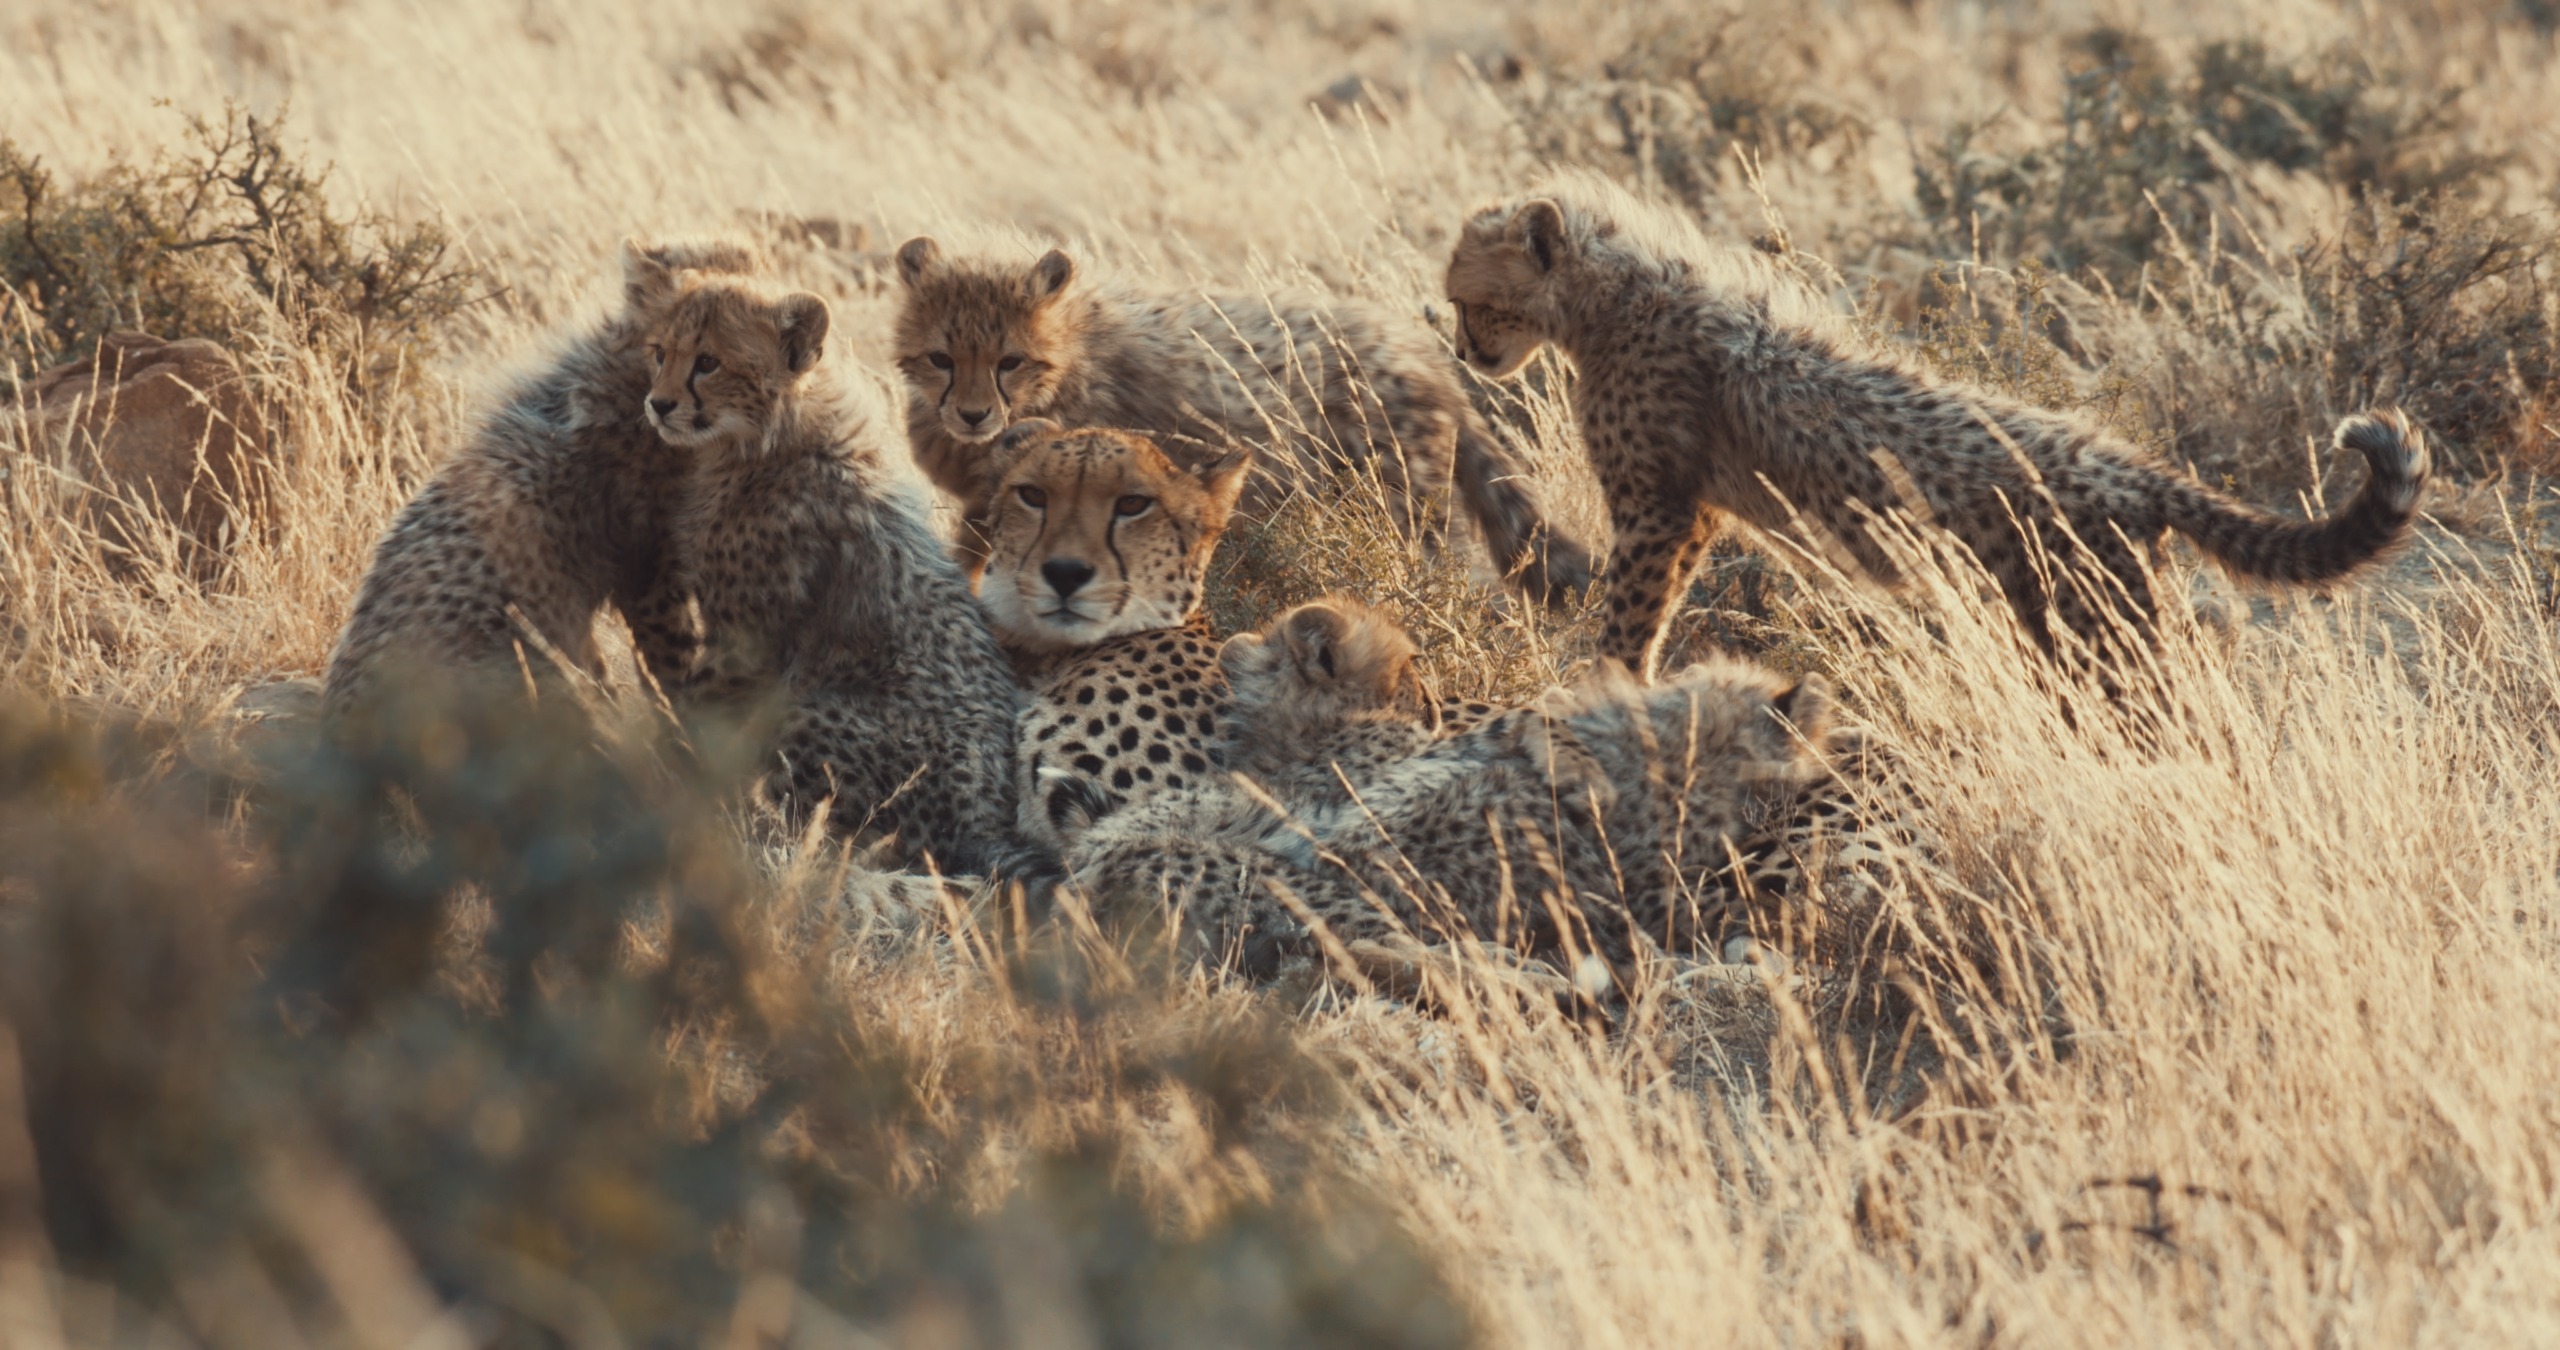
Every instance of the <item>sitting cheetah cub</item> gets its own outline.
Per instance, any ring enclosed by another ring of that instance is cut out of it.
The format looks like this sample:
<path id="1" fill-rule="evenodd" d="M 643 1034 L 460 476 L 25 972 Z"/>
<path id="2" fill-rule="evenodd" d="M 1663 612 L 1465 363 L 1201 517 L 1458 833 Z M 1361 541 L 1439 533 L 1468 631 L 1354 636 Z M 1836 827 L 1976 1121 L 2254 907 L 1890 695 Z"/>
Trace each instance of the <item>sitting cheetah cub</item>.
<path id="1" fill-rule="evenodd" d="M 670 550 L 672 519 L 691 458 L 655 435 L 642 407 L 652 378 L 641 337 L 684 277 L 750 273 L 754 257 L 741 246 L 718 243 L 625 247 L 622 310 L 566 346 L 546 369 L 515 388 L 399 513 L 379 543 L 325 677 L 324 717 L 340 723 L 389 672 L 427 668 L 465 672 L 497 691 L 521 687 L 513 608 L 539 636 L 589 672 L 598 667 L 593 620 L 607 603 L 622 612 L 650 676 L 670 687 L 693 664 L 696 633 Z M 527 652 L 525 665 L 541 680 L 554 673 L 546 661 Z"/>
<path id="2" fill-rule="evenodd" d="M 644 335 L 655 378 L 645 391 L 645 413 L 660 435 L 695 461 L 675 525 L 676 554 L 703 621 L 702 653 L 677 688 L 686 711 L 739 718 L 768 709 L 779 720 L 765 745 L 766 787 L 797 816 L 830 802 L 830 822 L 850 833 L 882 840 L 887 855 L 964 871 L 1010 863 L 1010 758 L 1017 702 L 1008 667 L 956 567 L 929 526 L 920 492 L 894 490 L 873 410 L 821 367 L 830 312 L 817 295 L 781 293 L 744 277 L 670 273 L 650 279 L 670 295 Z"/>
<path id="3" fill-rule="evenodd" d="M 979 600 L 1003 641 L 1026 667 L 1033 701 L 1022 717 L 1015 774 L 1021 838 L 1049 846 L 1134 800 L 1199 784 L 1212 774 L 1228 695 L 1215 661 L 1216 643 L 1199 611 L 1207 565 L 1253 466 L 1246 450 L 1191 468 L 1178 467 L 1143 436 L 1108 430 L 1066 431 L 1037 419 L 1010 428 L 992 447 L 995 487 L 987 536 L 991 551 Z"/>
<path id="4" fill-rule="evenodd" d="M 1774 535 L 1793 535 L 1884 585 L 1899 582 L 1893 560 L 1873 532 L 1874 518 L 1901 509 L 1953 532 L 1994 576 L 2033 642 L 2055 651 L 2047 620 L 2103 644 L 2111 610 L 2147 629 L 2156 607 L 2137 554 L 2174 527 L 2235 574 L 2308 585 L 2349 575 L 2405 538 L 2430 467 L 2425 442 L 2399 413 L 2357 414 L 2338 425 L 2335 446 L 2362 454 L 2371 476 L 2343 512 L 2325 522 L 2292 522 L 2246 506 L 2168 470 L 2134 446 L 2076 417 L 1942 381 L 1846 332 L 1810 294 L 1753 253 L 1709 244 L 1686 222 L 1592 176 L 1558 176 L 1547 192 L 1484 207 L 1467 220 L 1449 261 L 1445 291 L 1457 311 L 1460 355 L 1486 376 L 1508 376 L 1551 342 L 1578 368 L 1572 404 L 1615 526 L 1602 652 L 1650 679 L 1666 622 L 1726 513 Z M 2061 561 L 2093 564 L 2100 572 L 2048 589 L 2028 537 Z"/>
<path id="5" fill-rule="evenodd" d="M 1242 295 L 1211 297 L 1081 285 L 1069 255 L 1053 249 L 1028 267 L 946 258 L 931 238 L 906 243 L 896 256 L 907 294 L 896 329 L 897 361 L 910 386 L 909 431 L 916 462 L 965 509 L 959 546 L 973 566 L 984 557 L 984 531 L 995 477 L 986 446 L 1013 421 L 1030 416 L 1219 444 L 1264 438 L 1276 423 L 1314 441 L 1297 459 L 1269 464 L 1272 475 L 1296 476 L 1374 461 L 1408 529 L 1434 540 L 1451 472 L 1497 566 L 1530 594 L 1553 600 L 1590 580 L 1588 553 L 1549 522 L 1524 469 L 1472 408 L 1445 353 L 1420 328 L 1358 303 Z M 1258 514 L 1272 503 L 1286 480 L 1274 476 L 1246 502 Z"/>

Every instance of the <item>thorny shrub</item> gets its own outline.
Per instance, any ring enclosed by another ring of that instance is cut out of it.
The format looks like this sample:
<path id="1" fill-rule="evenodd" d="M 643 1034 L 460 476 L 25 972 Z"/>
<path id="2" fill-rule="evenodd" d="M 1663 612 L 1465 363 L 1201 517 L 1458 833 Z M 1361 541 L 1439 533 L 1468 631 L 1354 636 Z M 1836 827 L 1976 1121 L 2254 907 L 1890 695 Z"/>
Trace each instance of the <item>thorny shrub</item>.
<path id="1" fill-rule="evenodd" d="M 436 345 L 440 328 L 492 287 L 475 266 L 454 256 L 452 241 L 439 225 L 338 213 L 326 199 L 327 170 L 309 167 L 286 145 L 283 117 L 265 118 L 231 107 L 218 122 L 190 115 L 181 145 L 140 164 L 119 163 L 85 180 L 67 181 L 14 142 L 0 139 L 0 339 L 21 376 L 86 355 L 110 332 L 139 328 L 166 338 L 211 338 L 239 348 L 270 333 L 320 354 L 361 401 L 374 404 L 394 394 Z"/>

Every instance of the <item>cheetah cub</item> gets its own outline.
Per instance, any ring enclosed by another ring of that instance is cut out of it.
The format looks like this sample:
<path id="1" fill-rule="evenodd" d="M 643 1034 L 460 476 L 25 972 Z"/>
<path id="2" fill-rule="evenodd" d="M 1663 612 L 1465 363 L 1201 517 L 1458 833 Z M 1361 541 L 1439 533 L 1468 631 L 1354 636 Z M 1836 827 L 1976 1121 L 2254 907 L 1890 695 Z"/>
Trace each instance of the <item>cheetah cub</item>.
<path id="1" fill-rule="evenodd" d="M 1162 793 L 1076 835 L 1064 856 L 1069 875 L 1108 913 L 1168 916 L 1190 959 L 1216 961 L 1252 975 L 1270 975 L 1283 957 L 1307 951 L 1304 929 L 1276 897 L 1279 890 L 1336 911 L 1358 901 L 1350 876 L 1315 859 L 1302 817 L 1351 806 L 1362 783 L 1428 747 L 1442 732 L 1442 709 L 1416 668 L 1414 643 L 1390 617 L 1355 600 L 1333 595 L 1283 613 L 1265 632 L 1239 633 L 1220 647 L 1219 660 L 1233 708 L 1220 744 L 1228 771 L 1184 791 Z"/>
<path id="2" fill-rule="evenodd" d="M 691 456 L 659 439 L 643 409 L 653 373 L 643 350 L 643 334 L 687 277 L 751 273 L 755 259 L 744 247 L 721 243 L 650 245 L 625 244 L 621 310 L 566 345 L 541 372 L 523 381 L 487 416 L 398 515 L 379 542 L 325 676 L 324 716 L 340 723 L 392 672 L 455 671 L 496 692 L 521 685 L 514 609 L 534 632 L 585 670 L 597 670 L 594 618 L 609 603 L 623 614 L 648 673 L 670 686 L 693 664 L 696 633 L 673 563 L 670 528 Z M 528 653 L 523 666 L 546 682 L 554 673 L 546 661 Z"/>
<path id="3" fill-rule="evenodd" d="M 1952 531 L 1994 576 L 2031 639 L 2050 654 L 2056 647 L 2046 620 L 2103 644 L 2111 610 L 2147 630 L 2156 606 L 2137 555 L 2174 527 L 2235 574 L 2268 581 L 2316 585 L 2354 572 L 2405 538 L 2430 467 L 2424 440 L 2399 413 L 2353 415 L 2335 429 L 2335 446 L 2363 455 L 2371 475 L 2346 510 L 2326 522 L 2290 521 L 2246 506 L 2172 472 L 2131 444 L 2081 419 L 1940 380 L 1850 335 L 1808 291 L 1750 252 L 1709 244 L 1686 222 L 1590 175 L 1557 176 L 1546 192 L 1484 207 L 1467 220 L 1450 258 L 1445 290 L 1457 312 L 1460 356 L 1491 378 L 1514 374 L 1542 345 L 1555 344 L 1577 367 L 1572 404 L 1615 527 L 1602 651 L 1650 679 L 1666 621 L 1726 514 L 1774 535 L 1795 537 L 1888 587 L 1900 580 L 1873 522 L 1898 508 Z M 2092 564 L 2098 571 L 2048 590 L 2028 538 L 2062 562 Z"/>
<path id="4" fill-rule="evenodd" d="M 1026 668 L 1033 698 L 1022 718 L 1014 777 L 1021 838 L 1055 848 L 1071 833 L 1138 799 L 1199 784 L 1214 770 L 1228 692 L 1216 664 L 1216 642 L 1199 610 L 1208 561 L 1253 468 L 1250 452 L 1241 450 L 1193 468 L 1178 467 L 1144 436 L 1109 430 L 1066 431 L 1037 419 L 1010 428 L 991 448 L 994 487 L 987 537 L 991 553 L 980 587 L 980 601 L 1001 639 Z"/>
<path id="5" fill-rule="evenodd" d="M 1550 523 L 1524 469 L 1472 408 L 1447 357 L 1423 330 L 1367 305 L 1297 297 L 1201 296 L 1082 284 L 1068 254 L 1053 249 L 1027 267 L 945 256 L 931 238 L 906 243 L 896 256 L 906 295 L 896 328 L 897 362 L 910 388 L 908 428 L 916 461 L 964 507 L 960 546 L 972 565 L 981 559 L 995 473 L 987 447 L 1012 422 L 1030 416 L 1219 444 L 1265 438 L 1277 422 L 1300 454 L 1274 462 L 1245 505 L 1258 515 L 1293 481 L 1373 461 L 1407 529 L 1433 541 L 1451 475 L 1498 568 L 1532 595 L 1553 599 L 1591 579 L 1588 552 Z"/>
<path id="6" fill-rule="evenodd" d="M 645 414 L 660 436 L 694 460 L 674 527 L 677 557 L 704 624 L 700 656 L 676 686 L 688 715 L 745 725 L 763 750 L 766 788 L 794 815 L 830 802 L 830 822 L 903 861 L 923 855 L 951 871 L 1012 866 L 1010 762 L 1017 698 L 1008 667 L 957 569 L 929 525 L 921 491 L 894 488 L 875 408 L 821 365 L 830 319 L 824 300 L 733 276 L 669 273 L 652 280 L 670 293 L 643 337 L 654 378 L 645 389 Z"/>

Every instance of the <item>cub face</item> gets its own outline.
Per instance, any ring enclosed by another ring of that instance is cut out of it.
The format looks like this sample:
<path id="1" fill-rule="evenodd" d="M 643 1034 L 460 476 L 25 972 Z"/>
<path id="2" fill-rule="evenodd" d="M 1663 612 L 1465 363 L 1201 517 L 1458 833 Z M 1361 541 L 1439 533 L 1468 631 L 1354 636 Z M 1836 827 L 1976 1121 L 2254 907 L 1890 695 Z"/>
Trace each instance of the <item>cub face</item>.
<path id="1" fill-rule="evenodd" d="M 654 373 L 643 413 L 665 442 L 677 446 L 761 442 L 783 400 L 821 360 L 831 315 L 824 300 L 809 293 L 779 294 L 749 278 L 734 274 L 667 267 L 648 258 L 635 258 L 628 265 L 632 296 L 650 315 L 643 342 Z"/>
<path id="2" fill-rule="evenodd" d="M 1384 612 L 1352 599 L 1335 596 L 1298 606 L 1282 615 L 1263 632 L 1239 633 L 1222 645 L 1219 658 L 1237 708 L 1266 733 L 1287 734 L 1288 727 L 1321 727 L 1383 715 L 1430 725 L 1437 723 L 1438 704 L 1416 664 L 1417 648 L 1405 630 Z"/>
<path id="3" fill-rule="evenodd" d="M 1502 378 L 1517 372 L 1553 335 L 1552 319 L 1559 279 L 1570 246 L 1561 209 L 1551 200 L 1540 199 L 1485 208 L 1467 220 L 1452 251 L 1444 288 L 1457 317 L 1456 349 L 1461 359 L 1487 377 Z"/>
<path id="4" fill-rule="evenodd" d="M 944 433 L 964 443 L 987 443 L 1021 418 L 1037 415 L 1049 405 L 1058 383 L 1077 357 L 1076 333 L 1059 303 L 1075 277 L 1069 256 L 1054 248 L 1027 268 L 946 259 L 931 237 L 919 237 L 902 246 L 897 255 L 899 276 L 907 294 L 896 327 L 896 363 L 909 385 L 915 416 L 930 412 Z"/>
<path id="5" fill-rule="evenodd" d="M 1153 442 L 1132 433 L 1097 429 L 1069 431 L 1037 418 L 1013 427 L 990 451 L 995 485 L 989 507 L 989 558 L 979 595 L 991 622 L 1008 644 L 1022 650 L 1053 651 L 1087 646 L 1117 635 L 1182 625 L 1198 605 L 1209 557 L 1227 524 L 1253 463 L 1245 449 L 1193 469 L 1176 466 Z"/>

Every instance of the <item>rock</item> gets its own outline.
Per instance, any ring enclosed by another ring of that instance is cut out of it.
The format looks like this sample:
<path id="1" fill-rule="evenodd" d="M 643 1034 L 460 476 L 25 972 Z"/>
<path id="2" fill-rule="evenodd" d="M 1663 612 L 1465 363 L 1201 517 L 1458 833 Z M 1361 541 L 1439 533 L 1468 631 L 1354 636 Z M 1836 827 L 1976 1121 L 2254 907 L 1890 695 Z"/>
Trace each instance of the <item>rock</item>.
<path id="1" fill-rule="evenodd" d="M 130 554 L 151 536 L 136 503 L 151 505 L 184 533 L 181 563 L 201 576 L 212 570 L 262 517 L 264 471 L 272 450 L 270 425 L 229 350 L 207 339 L 167 341 L 145 333 L 127 332 L 109 336 L 90 358 L 41 372 L 25 388 L 17 436 L 1 434 L 90 488 L 79 493 L 81 514 L 111 547 Z"/>

